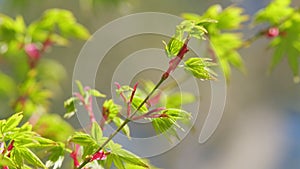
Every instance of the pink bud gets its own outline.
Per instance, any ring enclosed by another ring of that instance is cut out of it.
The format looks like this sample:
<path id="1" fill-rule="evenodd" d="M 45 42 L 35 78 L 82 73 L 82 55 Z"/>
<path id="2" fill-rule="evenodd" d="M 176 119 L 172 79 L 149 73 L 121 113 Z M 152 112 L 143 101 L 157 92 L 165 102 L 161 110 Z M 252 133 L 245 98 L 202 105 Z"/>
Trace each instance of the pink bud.
<path id="1" fill-rule="evenodd" d="M 40 58 L 40 52 L 36 45 L 31 43 L 32 44 L 29 44 L 25 45 L 25 51 L 26 53 L 31 59 L 36 60 Z"/>
<path id="2" fill-rule="evenodd" d="M 270 38 L 277 37 L 279 34 L 279 29 L 276 27 L 272 27 L 268 29 L 266 36 Z"/>
<path id="3" fill-rule="evenodd" d="M 3 168 L 1 169 L 9 169 L 9 167 L 7 166 L 3 166 Z"/>
<path id="4" fill-rule="evenodd" d="M 30 67 L 33 68 L 35 67 L 37 63 L 40 58 L 41 54 L 39 49 L 38 49 L 36 45 L 31 43 L 32 44 L 29 44 L 25 45 L 25 51 L 28 56 L 29 62 Z"/>

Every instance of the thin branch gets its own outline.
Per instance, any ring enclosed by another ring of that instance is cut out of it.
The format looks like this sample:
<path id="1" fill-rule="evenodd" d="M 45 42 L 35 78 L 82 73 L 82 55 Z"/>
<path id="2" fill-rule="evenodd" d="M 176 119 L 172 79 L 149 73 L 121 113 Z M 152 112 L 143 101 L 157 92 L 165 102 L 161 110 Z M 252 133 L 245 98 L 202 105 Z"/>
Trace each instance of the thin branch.
<path id="1" fill-rule="evenodd" d="M 123 123 L 110 135 L 107 139 L 93 154 L 97 153 L 98 152 L 104 148 L 114 137 L 116 134 L 122 130 L 124 126 L 125 126 L 131 121 L 134 116 L 148 100 L 163 82 L 168 78 L 170 73 L 175 70 L 175 69 L 178 65 L 180 63 L 176 61 L 176 62 L 171 63 L 170 61 L 168 70 L 164 73 L 162 75 L 160 80 L 152 90 L 143 101 L 130 116 L 130 117 L 125 119 Z M 181 61 L 186 52 L 188 52 L 187 43 L 188 45 L 189 40 L 189 36 L 188 36 L 185 41 L 184 45 L 181 48 L 179 52 L 176 57 L 180 59 L 179 61 Z M 81 169 L 87 164 L 91 161 L 91 157 L 89 156 L 85 158 L 85 159 L 83 162 L 77 169 Z"/>

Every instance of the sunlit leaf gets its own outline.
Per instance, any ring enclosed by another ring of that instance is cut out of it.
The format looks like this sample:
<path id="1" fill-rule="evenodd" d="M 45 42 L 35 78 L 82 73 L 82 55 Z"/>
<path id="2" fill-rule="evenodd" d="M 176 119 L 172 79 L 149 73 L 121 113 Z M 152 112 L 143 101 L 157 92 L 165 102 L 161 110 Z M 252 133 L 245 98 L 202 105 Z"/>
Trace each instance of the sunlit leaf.
<path id="1" fill-rule="evenodd" d="M 215 64 L 209 61 L 211 60 L 206 58 L 192 57 L 194 58 L 189 58 L 186 62 L 185 60 L 184 66 L 185 70 L 192 73 L 194 77 L 205 80 L 209 80 L 214 79 L 214 74 L 211 74 L 214 72 L 208 67 L 215 65 Z"/>

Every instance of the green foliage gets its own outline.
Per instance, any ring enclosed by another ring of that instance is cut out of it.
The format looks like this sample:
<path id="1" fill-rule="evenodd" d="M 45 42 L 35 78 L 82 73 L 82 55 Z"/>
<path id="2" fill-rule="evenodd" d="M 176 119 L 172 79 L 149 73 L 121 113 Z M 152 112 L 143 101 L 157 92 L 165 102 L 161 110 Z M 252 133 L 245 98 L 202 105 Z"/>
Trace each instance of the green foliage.
<path id="1" fill-rule="evenodd" d="M 184 123 L 187 124 L 191 117 L 190 113 L 187 112 L 183 110 L 174 108 L 169 108 L 167 109 L 162 111 L 161 114 L 165 115 L 163 117 L 157 118 L 152 119 L 152 124 L 156 132 L 160 134 L 164 134 L 167 138 L 170 138 L 170 136 L 174 136 L 179 139 L 179 137 L 177 134 L 177 128 L 183 130 L 184 132 L 184 130 L 180 125 L 178 122 Z"/>
<path id="2" fill-rule="evenodd" d="M 113 100 L 109 99 L 111 100 L 107 100 L 103 103 L 103 107 L 105 111 L 105 115 L 107 115 L 107 119 L 106 122 L 107 124 L 111 122 L 113 122 L 118 128 L 124 121 L 119 115 L 121 110 L 121 106 L 114 103 Z M 130 130 L 128 125 L 125 125 L 122 129 L 123 133 L 129 138 L 130 138 Z"/>
<path id="3" fill-rule="evenodd" d="M 113 162 L 118 169 L 120 169 L 124 168 L 125 164 L 129 164 L 134 165 L 139 167 L 148 168 L 149 164 L 144 160 L 140 159 L 139 157 L 128 151 L 124 149 L 123 149 L 121 145 L 113 142 L 114 141 L 110 141 L 104 148 L 104 152 L 108 153 L 107 158 L 104 160 L 99 161 L 99 164 L 106 168 L 110 168 Z M 94 153 L 103 143 L 107 138 L 102 136 L 102 131 L 100 127 L 97 123 L 93 122 L 95 123 L 92 124 L 91 135 L 85 133 L 77 132 L 70 138 L 70 141 L 77 144 L 81 145 L 83 148 L 83 152 L 82 159 L 84 159 L 88 156 Z"/>
<path id="4" fill-rule="evenodd" d="M 300 13 L 290 6 L 291 0 L 275 0 L 269 4 L 266 8 L 258 12 L 255 17 L 255 23 L 266 23 L 270 25 L 270 27 L 277 27 L 282 35 L 276 37 L 271 41 L 270 45 L 274 50 L 274 54 L 270 66 L 270 70 L 273 70 L 283 58 L 285 56 L 286 56 L 290 67 L 293 73 L 295 82 L 299 81 L 299 67 L 300 37 L 299 29 L 300 29 Z"/>
<path id="5" fill-rule="evenodd" d="M 217 23 L 204 25 L 204 28 L 207 29 L 211 47 L 207 50 L 210 52 L 210 56 L 213 60 L 217 59 L 220 66 L 227 80 L 229 79 L 231 72 L 230 64 L 241 71 L 245 71 L 243 62 L 240 55 L 237 51 L 243 44 L 241 34 L 235 32 L 242 27 L 242 23 L 248 20 L 248 16 L 242 14 L 244 9 L 234 6 L 230 6 L 224 9 L 219 5 L 213 5 L 202 15 L 193 14 L 187 13 L 183 14 L 183 18 L 190 20 L 201 20 L 207 18 L 219 21 Z"/>
<path id="6" fill-rule="evenodd" d="M 62 119 L 59 115 L 55 114 L 45 114 L 39 118 L 34 126 L 33 125 L 33 130 L 38 133 L 42 136 L 47 138 L 51 138 L 52 140 L 59 141 L 65 141 L 74 131 L 74 130 L 71 125 Z"/>
<path id="7" fill-rule="evenodd" d="M 150 166 L 147 161 L 146 161 L 142 159 L 130 152 L 124 149 L 123 149 L 121 145 L 113 142 L 112 140 L 107 146 L 107 150 L 108 148 L 110 151 L 110 153 L 107 158 L 108 161 L 112 161 L 114 164 L 118 169 L 122 169 L 125 168 L 126 164 L 128 164 L 143 168 L 150 168 Z M 110 168 L 111 163 L 108 164 L 110 165 L 105 165 L 105 167 Z"/>
<path id="8" fill-rule="evenodd" d="M 99 139 L 100 141 L 103 136 L 102 130 L 99 125 L 95 122 L 92 123 L 91 134 L 92 138 L 97 141 L 98 141 Z"/>
<path id="9" fill-rule="evenodd" d="M 171 39 L 168 44 L 166 42 L 162 42 L 165 44 L 165 50 L 168 57 L 171 58 L 177 55 L 181 48 L 184 43 L 184 36 L 188 36 L 193 37 L 199 39 L 205 39 L 204 36 L 205 33 L 208 33 L 206 29 L 205 29 L 203 25 L 216 22 L 215 20 L 210 20 L 204 19 L 202 20 L 185 20 L 180 23 L 176 28 L 176 30 L 175 34 Z M 184 34 L 186 33 L 187 35 Z"/>
<path id="10" fill-rule="evenodd" d="M 214 79 L 214 77 L 215 73 L 211 70 L 210 71 L 209 67 L 215 65 L 215 64 L 211 62 L 210 63 L 211 59 L 206 58 L 192 57 L 194 58 L 189 58 L 186 62 L 185 60 L 184 66 L 185 70 L 189 71 L 188 72 L 192 73 L 194 77 L 204 80 L 210 80 Z"/>
<path id="11" fill-rule="evenodd" d="M 21 121 L 23 117 L 22 113 L 17 113 L 12 116 L 6 120 L 0 120 L 0 144 L 5 144 L 4 148 L 8 152 L 3 154 L 2 154 L 0 158 L 3 158 L 5 164 L 0 163 L 2 165 L 7 165 L 8 167 L 17 168 L 33 166 L 44 168 L 47 168 L 43 163 L 31 149 L 34 148 L 34 150 L 48 148 L 52 149 L 60 147 L 64 147 L 64 143 L 58 143 L 48 139 L 42 137 L 36 133 L 32 131 L 32 127 L 28 122 L 19 127 Z M 10 153 L 10 158 L 7 158 L 7 154 Z M 56 163 L 55 158 L 51 158 L 55 161 Z"/>
<path id="12" fill-rule="evenodd" d="M 121 106 L 114 103 L 115 102 L 111 99 L 108 100 L 107 100 L 103 103 L 103 107 L 108 114 L 108 119 L 112 120 L 112 119 L 116 118 L 121 110 Z"/>
<path id="13" fill-rule="evenodd" d="M 255 19 L 254 19 L 256 23 L 260 23 L 267 22 L 272 25 L 277 25 L 281 23 L 287 16 L 291 15 L 294 11 L 294 9 L 290 7 L 291 0 L 273 0 L 269 5 L 261 10 L 255 15 Z"/>
<path id="14" fill-rule="evenodd" d="M 189 104 L 195 102 L 196 99 L 194 94 L 186 92 L 176 92 L 174 93 L 168 94 L 168 96 L 166 98 L 166 108 L 175 108 L 179 109 L 183 105 Z"/>
<path id="15" fill-rule="evenodd" d="M 67 38 L 74 37 L 74 38 L 85 39 L 89 38 L 89 32 L 80 24 L 76 22 L 76 18 L 74 16 L 70 11 L 61 9 L 50 9 L 46 11 L 45 11 L 41 19 L 31 24 L 28 28 L 28 34 L 30 34 L 31 35 L 33 40 L 38 41 L 42 41 L 48 38 L 59 45 L 66 45 L 69 43 L 68 42 Z M 58 28 L 60 35 L 55 33 L 51 33 L 57 28 Z"/>

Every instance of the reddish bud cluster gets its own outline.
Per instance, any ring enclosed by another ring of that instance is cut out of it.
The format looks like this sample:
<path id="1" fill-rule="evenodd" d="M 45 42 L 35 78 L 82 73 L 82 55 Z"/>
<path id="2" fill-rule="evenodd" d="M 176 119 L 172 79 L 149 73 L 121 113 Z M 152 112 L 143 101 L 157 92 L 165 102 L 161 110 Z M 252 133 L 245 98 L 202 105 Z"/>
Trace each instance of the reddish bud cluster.
<path id="1" fill-rule="evenodd" d="M 105 160 L 106 159 L 108 154 L 110 154 L 110 152 L 105 153 L 103 150 L 99 150 L 101 151 L 96 152 L 92 157 L 90 161 L 99 160 Z"/>
<path id="2" fill-rule="evenodd" d="M 26 44 L 24 47 L 25 53 L 27 54 L 28 58 L 28 60 L 30 68 L 32 68 L 36 67 L 36 66 L 38 62 L 41 57 L 41 54 L 46 50 L 52 45 L 53 45 L 53 43 L 50 39 L 46 39 L 43 43 L 42 47 L 40 49 L 36 44 L 32 43 Z"/>

